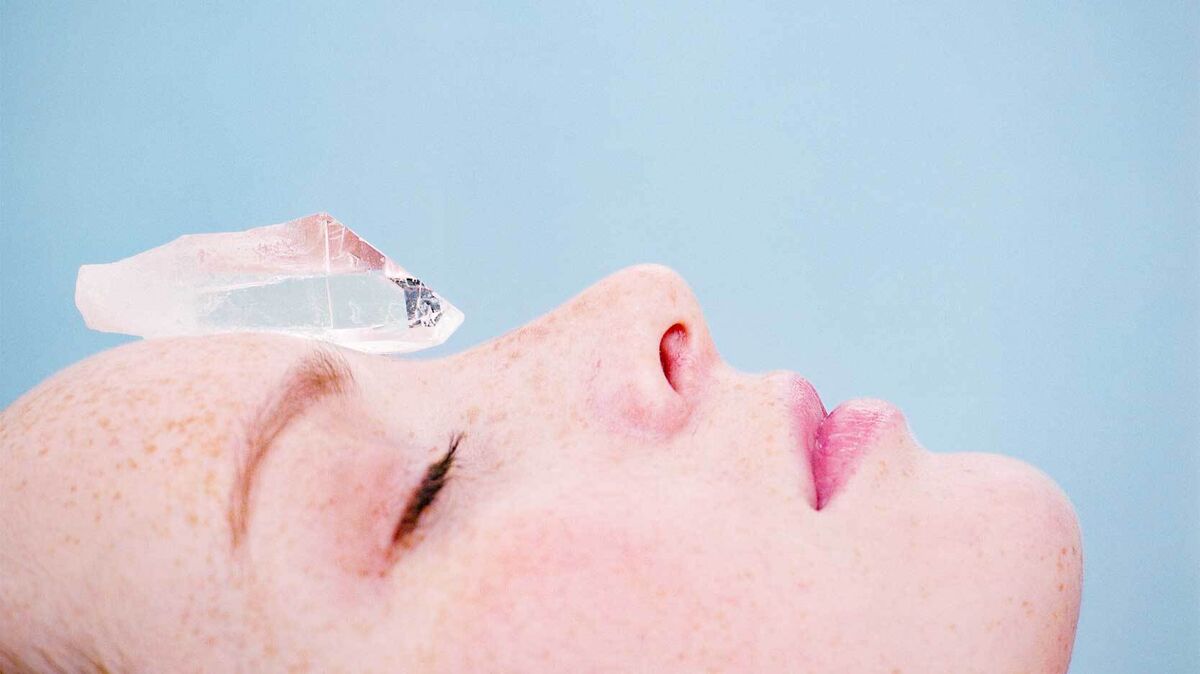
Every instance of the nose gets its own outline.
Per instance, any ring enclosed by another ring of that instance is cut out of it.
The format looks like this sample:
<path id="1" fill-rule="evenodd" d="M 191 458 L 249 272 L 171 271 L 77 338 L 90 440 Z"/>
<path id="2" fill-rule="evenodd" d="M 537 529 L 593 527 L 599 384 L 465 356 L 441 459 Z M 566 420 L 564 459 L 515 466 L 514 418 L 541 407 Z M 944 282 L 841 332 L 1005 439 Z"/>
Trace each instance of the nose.
<path id="1" fill-rule="evenodd" d="M 638 265 L 613 274 L 582 293 L 566 313 L 573 323 L 568 333 L 585 346 L 589 402 L 595 415 L 613 429 L 636 435 L 664 436 L 675 432 L 685 424 L 705 390 L 711 370 L 720 361 L 697 299 L 680 274 L 662 265 Z"/>

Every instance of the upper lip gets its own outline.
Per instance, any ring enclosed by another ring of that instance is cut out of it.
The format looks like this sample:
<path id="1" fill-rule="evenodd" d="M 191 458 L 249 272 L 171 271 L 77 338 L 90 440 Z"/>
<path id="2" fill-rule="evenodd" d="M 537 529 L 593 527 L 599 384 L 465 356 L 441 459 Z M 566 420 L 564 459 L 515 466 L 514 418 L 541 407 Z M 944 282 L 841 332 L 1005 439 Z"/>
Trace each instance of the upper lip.
<path id="1" fill-rule="evenodd" d="M 810 480 L 806 486 L 806 497 L 815 510 L 818 506 L 818 495 L 815 488 L 821 480 L 815 471 L 812 459 L 818 430 L 828 414 L 824 405 L 814 387 L 804 378 L 798 375 L 793 375 L 790 384 L 790 407 L 792 424 L 798 444 L 797 450 L 804 465 L 808 470 Z"/>

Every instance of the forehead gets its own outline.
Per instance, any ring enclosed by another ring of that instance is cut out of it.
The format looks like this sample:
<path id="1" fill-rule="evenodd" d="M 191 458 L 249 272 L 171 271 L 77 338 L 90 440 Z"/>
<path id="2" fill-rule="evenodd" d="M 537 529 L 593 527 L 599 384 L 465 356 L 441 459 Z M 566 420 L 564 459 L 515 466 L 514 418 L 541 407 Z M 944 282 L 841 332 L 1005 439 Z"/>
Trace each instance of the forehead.
<path id="1" fill-rule="evenodd" d="M 304 341 L 266 335 L 229 335 L 200 338 L 177 338 L 140 342 L 105 353 L 78 366 L 76 385 L 82 389 L 119 392 L 139 402 L 164 404 L 186 402 L 198 407 L 225 402 L 240 403 L 260 392 L 290 364 L 312 347 Z"/>
<path id="2" fill-rule="evenodd" d="M 102 442 L 111 446 L 141 438 L 152 455 L 156 436 L 163 435 L 201 445 L 225 424 L 243 415 L 283 374 L 289 365 L 313 349 L 309 341 L 269 335 L 229 335 L 200 338 L 177 338 L 139 341 L 99 354 L 67 368 L 29 392 L 10 409 L 17 432 L 32 433 L 51 445 L 66 441 L 77 447 Z"/>

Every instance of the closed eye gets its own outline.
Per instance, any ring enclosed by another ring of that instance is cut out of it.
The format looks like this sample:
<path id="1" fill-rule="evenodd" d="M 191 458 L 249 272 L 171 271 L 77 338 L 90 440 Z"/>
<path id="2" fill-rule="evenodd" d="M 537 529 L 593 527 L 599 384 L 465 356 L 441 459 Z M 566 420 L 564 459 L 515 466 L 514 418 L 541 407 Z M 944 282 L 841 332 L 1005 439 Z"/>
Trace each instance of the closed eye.
<path id="1" fill-rule="evenodd" d="M 392 546 L 396 547 L 406 544 L 419 522 L 421 515 L 427 507 L 431 505 L 449 477 L 449 472 L 454 460 L 455 453 L 463 437 L 462 432 L 452 437 L 448 450 L 442 458 L 429 465 L 420 484 L 409 498 L 403 514 L 397 525 L 392 537 Z"/>

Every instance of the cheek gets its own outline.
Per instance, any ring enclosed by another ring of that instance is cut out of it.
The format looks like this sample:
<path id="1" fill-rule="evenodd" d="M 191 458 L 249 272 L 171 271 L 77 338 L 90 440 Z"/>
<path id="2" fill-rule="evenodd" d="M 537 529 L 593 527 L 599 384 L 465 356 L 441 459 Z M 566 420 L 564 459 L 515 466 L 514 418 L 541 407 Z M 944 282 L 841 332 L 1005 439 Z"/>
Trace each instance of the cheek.
<path id="1" fill-rule="evenodd" d="M 489 612 L 501 617 L 512 596 L 522 597 L 523 601 L 540 604 L 580 604 L 579 600 L 600 610 L 614 599 L 608 592 L 613 587 L 653 585 L 658 574 L 668 578 L 668 573 L 657 573 L 655 547 L 651 542 L 592 513 L 583 514 L 547 511 L 507 517 L 492 530 L 503 534 L 489 534 L 480 548 L 487 569 L 473 589 L 481 604 L 492 607 Z"/>
<path id="2" fill-rule="evenodd" d="M 494 519 L 486 525 L 488 531 L 472 547 L 461 594 L 455 599 L 455 620 L 447 627 L 450 639 L 470 644 L 470 648 L 454 649 L 450 670 L 505 669 L 527 670 L 537 666 L 569 664 L 559 659 L 568 656 L 595 664 L 607 662 L 614 644 L 603 641 L 616 635 L 642 635 L 652 615 L 659 631 L 673 631 L 671 612 L 689 614 L 680 584 L 685 572 L 679 558 L 671 555 L 669 541 L 655 540 L 649 531 L 594 513 L 565 512 L 546 509 Z M 513 643 L 538 646 L 513 648 Z"/>
<path id="3" fill-rule="evenodd" d="M 770 615 L 762 590 L 769 585 L 769 571 L 719 534 L 733 524 L 720 513 L 702 509 L 694 499 L 668 499 L 657 504 L 627 503 L 615 493 L 638 489 L 624 481 L 612 489 L 579 488 L 571 495 L 525 502 L 520 509 L 479 518 L 480 532 L 456 557 L 466 562 L 456 575 L 457 592 L 437 631 L 447 671 L 620 671 L 628 668 L 628 653 L 637 653 L 645 671 L 699 670 L 704 663 L 723 671 L 756 671 L 746 659 L 769 648 L 753 625 L 781 623 L 779 615 Z M 713 525 L 697 526 L 698 517 Z"/>

